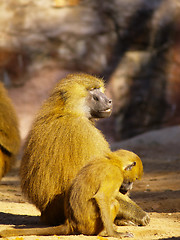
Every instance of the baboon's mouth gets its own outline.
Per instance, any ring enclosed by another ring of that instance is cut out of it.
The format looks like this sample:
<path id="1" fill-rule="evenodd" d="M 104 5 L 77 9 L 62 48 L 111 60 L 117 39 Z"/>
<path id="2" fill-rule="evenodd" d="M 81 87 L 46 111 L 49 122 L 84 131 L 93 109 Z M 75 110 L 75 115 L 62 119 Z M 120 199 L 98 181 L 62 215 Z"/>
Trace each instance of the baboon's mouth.
<path id="1" fill-rule="evenodd" d="M 120 187 L 120 192 L 125 195 L 128 191 L 124 189 L 121 189 Z"/>
<path id="2" fill-rule="evenodd" d="M 107 113 L 112 111 L 111 107 L 110 109 L 109 107 L 108 109 L 100 111 L 98 112 L 105 113 L 107 112 Z"/>

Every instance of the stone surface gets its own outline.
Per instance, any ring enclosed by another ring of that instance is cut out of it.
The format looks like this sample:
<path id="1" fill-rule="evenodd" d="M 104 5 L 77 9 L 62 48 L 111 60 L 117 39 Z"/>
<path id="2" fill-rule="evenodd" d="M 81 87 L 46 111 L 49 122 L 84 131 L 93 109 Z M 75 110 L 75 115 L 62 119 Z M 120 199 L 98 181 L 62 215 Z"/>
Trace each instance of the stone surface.
<path id="1" fill-rule="evenodd" d="M 69 6 L 58 6 L 58 1 L 50 0 L 8 0 L 1 0 L 0 9 L 0 80 L 4 82 L 6 86 L 20 85 L 32 78 L 33 74 L 46 67 L 53 66 L 57 68 L 73 71 L 81 71 L 102 76 L 107 82 L 107 94 L 112 97 L 114 104 L 114 110 L 112 118 L 103 123 L 107 126 L 113 124 L 113 129 L 105 128 L 110 139 L 118 140 L 132 136 L 148 130 L 161 127 L 165 125 L 178 123 L 180 119 L 180 104 L 179 93 L 180 89 L 179 70 L 179 34 L 180 4 L 178 0 L 154 0 L 150 1 L 144 0 L 116 0 L 108 1 L 101 0 L 97 1 L 93 0 L 68 1 Z"/>

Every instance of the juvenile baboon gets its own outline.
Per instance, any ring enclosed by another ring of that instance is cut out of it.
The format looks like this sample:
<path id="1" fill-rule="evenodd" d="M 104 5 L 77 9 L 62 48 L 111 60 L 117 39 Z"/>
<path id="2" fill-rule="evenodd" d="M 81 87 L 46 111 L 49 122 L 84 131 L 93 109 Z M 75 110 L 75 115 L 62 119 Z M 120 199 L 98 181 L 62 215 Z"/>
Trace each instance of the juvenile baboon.
<path id="1" fill-rule="evenodd" d="M 18 122 L 16 114 L 10 99 L 7 94 L 1 82 L 0 84 L 0 180 L 10 169 L 14 161 L 19 150 L 20 144 L 20 136 L 18 126 Z"/>
<path id="2" fill-rule="evenodd" d="M 112 109 L 112 101 L 105 96 L 104 92 L 104 85 L 102 80 L 87 74 L 70 74 L 59 82 L 46 102 L 45 102 L 36 118 L 29 135 L 21 166 L 21 180 L 22 190 L 30 200 L 41 212 L 41 219 L 44 223 L 52 225 L 57 225 L 64 222 L 64 194 L 72 180 L 83 166 L 95 158 L 101 157 L 110 151 L 109 145 L 100 131 L 94 126 L 94 118 L 102 118 L 110 116 Z"/>
<path id="3" fill-rule="evenodd" d="M 113 223 L 116 217 L 133 221 L 138 225 L 147 225 L 150 219 L 147 213 L 143 211 L 140 207 L 127 196 L 119 192 L 119 190 L 123 182 L 133 182 L 137 179 L 140 179 L 143 173 L 142 163 L 139 157 L 134 153 L 124 150 L 120 150 L 117 155 L 116 152 L 112 153 L 108 153 L 106 157 L 96 159 L 90 162 L 79 171 L 66 193 L 65 198 L 65 207 L 64 205 L 66 219 L 65 224 L 54 227 L 27 229 L 11 229 L 0 232 L 0 236 L 5 237 L 23 235 L 63 235 L 74 234 L 97 235 L 104 229 L 109 237 L 129 237 L 134 236 L 130 233 L 120 233 L 115 231 L 113 227 Z"/>

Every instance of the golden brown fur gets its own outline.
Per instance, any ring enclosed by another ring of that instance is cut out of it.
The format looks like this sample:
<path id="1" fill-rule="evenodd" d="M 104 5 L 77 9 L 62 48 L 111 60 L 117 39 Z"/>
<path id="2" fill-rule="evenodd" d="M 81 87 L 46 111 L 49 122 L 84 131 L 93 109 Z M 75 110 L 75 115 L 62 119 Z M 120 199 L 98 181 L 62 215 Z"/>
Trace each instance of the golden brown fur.
<path id="1" fill-rule="evenodd" d="M 20 144 L 20 136 L 18 126 L 18 122 L 17 118 L 16 113 L 11 102 L 2 84 L 0 82 L 0 179 L 9 171 L 14 161 L 19 150 Z"/>
<path id="2" fill-rule="evenodd" d="M 41 218 L 43 222 L 54 225 L 65 222 L 63 204 L 65 191 L 79 170 L 87 163 L 97 157 L 101 157 L 110 151 L 109 146 L 103 135 L 94 125 L 89 109 L 87 105 L 89 92 L 93 89 L 100 89 L 104 92 L 104 85 L 102 80 L 86 74 L 70 74 L 59 82 L 53 91 L 51 95 L 44 104 L 36 118 L 29 135 L 21 166 L 21 183 L 23 192 L 27 195 L 30 200 L 41 212 Z"/>
<path id="3" fill-rule="evenodd" d="M 113 223 L 116 218 L 129 220 L 138 225 L 145 225 L 149 223 L 149 216 L 126 195 L 121 194 L 119 190 L 123 181 L 128 181 L 133 182 L 137 179 L 141 178 L 143 171 L 142 163 L 139 157 L 135 154 L 121 149 L 118 153 L 111 153 L 107 154 L 107 157 L 99 158 L 92 161 L 80 170 L 67 191 L 65 199 L 65 210 L 66 220 L 65 224 L 56 227 L 42 228 L 6 230 L 0 232 L 0 236 L 6 237 L 6 236 L 29 235 L 52 235 L 56 234 L 59 235 L 74 234 L 97 235 L 104 229 L 106 230 L 108 236 L 115 237 L 130 237 L 133 235 L 129 233 L 118 233 L 113 228 Z"/>

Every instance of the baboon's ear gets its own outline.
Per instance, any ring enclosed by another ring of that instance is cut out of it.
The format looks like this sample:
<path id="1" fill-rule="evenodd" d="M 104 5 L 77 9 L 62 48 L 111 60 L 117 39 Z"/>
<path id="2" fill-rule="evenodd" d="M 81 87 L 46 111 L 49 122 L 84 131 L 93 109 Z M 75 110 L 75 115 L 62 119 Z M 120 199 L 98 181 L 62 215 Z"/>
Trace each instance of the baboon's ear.
<path id="1" fill-rule="evenodd" d="M 68 100 L 67 99 L 67 92 L 62 90 L 58 92 L 60 93 L 59 94 L 64 101 Z"/>
<path id="2" fill-rule="evenodd" d="M 136 162 L 133 162 L 133 163 L 127 166 L 126 166 L 124 170 L 127 171 L 133 170 L 132 169 L 135 165 L 136 167 Z"/>

